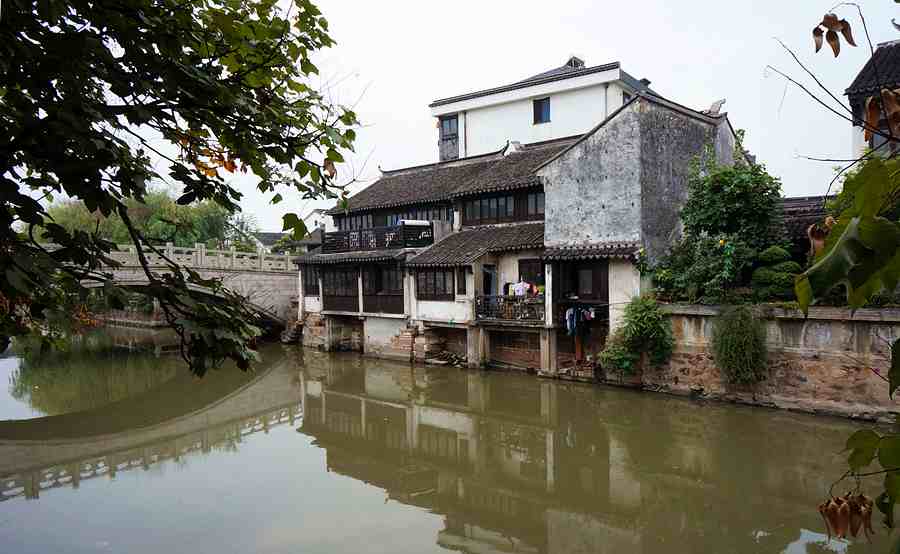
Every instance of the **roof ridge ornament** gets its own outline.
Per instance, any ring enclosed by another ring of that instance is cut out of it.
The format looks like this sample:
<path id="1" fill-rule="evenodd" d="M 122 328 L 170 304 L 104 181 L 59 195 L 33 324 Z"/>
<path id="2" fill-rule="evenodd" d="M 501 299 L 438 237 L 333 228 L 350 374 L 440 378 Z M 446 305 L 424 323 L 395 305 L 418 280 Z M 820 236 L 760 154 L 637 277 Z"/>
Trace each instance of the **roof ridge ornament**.
<path id="1" fill-rule="evenodd" d="M 572 55 L 567 61 L 564 65 L 572 68 L 577 69 L 584 68 L 585 64 L 584 60 L 574 55 Z"/>

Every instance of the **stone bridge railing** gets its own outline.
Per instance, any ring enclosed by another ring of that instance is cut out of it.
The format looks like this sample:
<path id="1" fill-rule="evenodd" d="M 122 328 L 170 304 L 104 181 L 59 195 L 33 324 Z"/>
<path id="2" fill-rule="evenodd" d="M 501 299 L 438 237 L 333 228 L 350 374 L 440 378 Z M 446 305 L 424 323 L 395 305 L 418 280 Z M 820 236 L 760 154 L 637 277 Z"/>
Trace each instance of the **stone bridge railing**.
<path id="1" fill-rule="evenodd" d="M 273 254 L 260 250 L 256 252 L 240 252 L 233 248 L 226 250 L 219 250 L 207 249 L 205 245 L 199 243 L 192 247 L 178 247 L 168 242 L 164 247 L 157 247 L 161 253 L 174 262 L 184 266 L 193 268 L 250 271 L 287 272 L 293 272 L 297 270 L 292 263 L 290 254 Z M 125 266 L 138 266 L 139 262 L 135 247 L 130 244 L 118 245 L 118 251 L 111 252 L 111 257 Z M 150 266 L 162 266 L 166 264 L 162 256 L 145 247 L 144 251 Z"/>

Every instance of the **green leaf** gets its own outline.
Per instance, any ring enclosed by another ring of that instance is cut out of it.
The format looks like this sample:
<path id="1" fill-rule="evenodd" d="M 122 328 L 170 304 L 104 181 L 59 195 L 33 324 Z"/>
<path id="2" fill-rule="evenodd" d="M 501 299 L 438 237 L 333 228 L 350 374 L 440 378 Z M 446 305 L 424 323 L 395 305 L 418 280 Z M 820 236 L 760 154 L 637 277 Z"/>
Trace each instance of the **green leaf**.
<path id="1" fill-rule="evenodd" d="M 882 437 L 878 450 L 878 460 L 884 470 L 900 469 L 900 436 L 894 435 Z M 894 498 L 900 500 L 900 490 Z"/>
<path id="2" fill-rule="evenodd" d="M 291 231 L 293 240 L 299 240 L 306 236 L 307 230 L 305 223 L 295 213 L 288 213 L 283 216 L 283 231 Z"/>
<path id="3" fill-rule="evenodd" d="M 876 432 L 868 429 L 864 429 L 856 432 L 848 438 L 845 449 L 851 452 L 848 458 L 848 464 L 852 471 L 857 471 L 862 468 L 869 465 L 875 458 L 881 438 Z"/>
<path id="4" fill-rule="evenodd" d="M 860 307 L 870 293 L 880 291 L 884 286 L 880 272 L 886 268 L 895 256 L 900 245 L 900 226 L 884 218 L 871 216 L 863 217 L 858 216 L 851 219 L 829 252 L 820 259 L 809 269 L 798 277 L 795 283 L 795 290 L 801 309 L 806 313 L 809 306 L 840 284 L 846 284 L 848 291 L 848 298 L 854 307 Z"/>
<path id="5" fill-rule="evenodd" d="M 276 204 L 280 203 L 283 199 L 282 195 L 278 192 L 271 200 L 271 204 Z"/>

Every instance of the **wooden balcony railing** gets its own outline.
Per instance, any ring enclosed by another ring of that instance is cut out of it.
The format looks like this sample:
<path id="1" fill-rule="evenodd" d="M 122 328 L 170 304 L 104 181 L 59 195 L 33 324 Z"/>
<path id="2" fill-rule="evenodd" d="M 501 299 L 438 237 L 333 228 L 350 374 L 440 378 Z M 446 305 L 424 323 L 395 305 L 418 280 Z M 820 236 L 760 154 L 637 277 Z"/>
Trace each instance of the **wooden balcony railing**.
<path id="1" fill-rule="evenodd" d="M 359 300 L 358 296 L 335 296 L 324 294 L 323 297 L 323 309 L 327 311 L 359 312 Z"/>
<path id="2" fill-rule="evenodd" d="M 345 231 L 341 231 L 326 233 L 323 240 L 322 253 L 381 250 L 423 247 L 431 245 L 434 241 L 434 233 L 433 224 L 416 224 L 403 223 L 395 226 Z"/>
<path id="3" fill-rule="evenodd" d="M 545 301 L 543 296 L 499 296 L 490 295 L 486 296 L 475 296 L 475 312 L 477 320 L 489 320 L 515 322 L 531 324 L 543 323 L 545 318 Z"/>

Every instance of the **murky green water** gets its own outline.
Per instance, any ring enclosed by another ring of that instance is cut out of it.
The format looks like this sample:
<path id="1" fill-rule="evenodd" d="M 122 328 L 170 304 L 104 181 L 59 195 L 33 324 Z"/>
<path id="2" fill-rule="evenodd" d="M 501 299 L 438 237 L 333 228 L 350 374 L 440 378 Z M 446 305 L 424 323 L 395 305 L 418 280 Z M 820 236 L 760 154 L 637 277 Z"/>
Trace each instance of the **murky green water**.
<path id="1" fill-rule="evenodd" d="M 427 368 L 272 346 L 263 349 L 263 363 L 254 376 L 225 368 L 198 384 L 187 375 L 176 356 L 109 350 L 101 339 L 99 353 L 76 350 L 62 357 L 5 353 L 0 368 L 9 385 L 0 394 L 0 443 L 0 553 L 98 552 L 282 553 L 407 552 L 685 553 L 692 552 L 885 552 L 889 541 L 881 528 L 874 542 L 826 541 L 815 507 L 843 467 L 837 453 L 857 423 L 760 409 L 694 402 L 666 396 L 540 380 L 533 377 Z"/>

